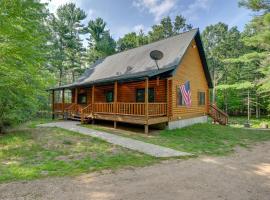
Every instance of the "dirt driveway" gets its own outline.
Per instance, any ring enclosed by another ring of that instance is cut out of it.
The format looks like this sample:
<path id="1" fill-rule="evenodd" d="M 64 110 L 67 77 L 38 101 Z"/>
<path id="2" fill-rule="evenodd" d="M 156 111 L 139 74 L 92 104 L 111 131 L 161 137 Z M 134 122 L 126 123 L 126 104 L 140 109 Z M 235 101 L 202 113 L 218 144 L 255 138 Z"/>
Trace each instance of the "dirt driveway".
<path id="1" fill-rule="evenodd" d="M 223 199 L 234 200 L 270 200 L 270 142 L 256 145 L 251 150 L 243 149 L 238 149 L 236 153 L 226 157 L 203 157 L 186 160 L 174 160 L 168 161 L 148 167 L 133 169 L 118 170 L 114 173 L 109 172 L 85 175 L 77 177 L 59 178 L 52 178 L 33 181 L 8 183 L 0 185 L 0 199 L 23 199 L 21 200 L 30 199 L 81 200 L 106 200 L 110 199 L 125 200 L 173 200 L 177 199 L 186 200 L 219 200 Z"/>

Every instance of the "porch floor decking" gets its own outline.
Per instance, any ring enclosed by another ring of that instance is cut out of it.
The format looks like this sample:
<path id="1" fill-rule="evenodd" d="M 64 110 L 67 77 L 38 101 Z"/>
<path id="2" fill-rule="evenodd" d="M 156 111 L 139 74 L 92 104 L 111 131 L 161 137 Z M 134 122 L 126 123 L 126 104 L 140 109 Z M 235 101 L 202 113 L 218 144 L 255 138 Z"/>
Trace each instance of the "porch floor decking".
<path id="1" fill-rule="evenodd" d="M 181 157 L 192 156 L 192 154 L 175 150 L 169 148 L 156 145 L 124 137 L 112 134 L 106 132 L 98 131 L 83 127 L 79 126 L 78 127 L 79 122 L 68 121 L 65 121 L 61 122 L 57 122 L 38 125 L 41 127 L 57 127 L 87 135 L 94 137 L 97 137 L 110 143 L 124 147 L 133 150 L 150 155 L 156 157 L 164 157 L 162 158 L 171 157 Z"/>

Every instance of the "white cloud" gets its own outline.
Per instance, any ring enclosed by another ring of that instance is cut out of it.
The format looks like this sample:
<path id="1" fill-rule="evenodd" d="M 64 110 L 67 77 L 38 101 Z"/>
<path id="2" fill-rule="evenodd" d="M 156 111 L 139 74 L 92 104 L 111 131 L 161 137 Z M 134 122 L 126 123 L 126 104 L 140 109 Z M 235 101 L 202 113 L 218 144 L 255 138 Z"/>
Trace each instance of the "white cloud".
<path id="1" fill-rule="evenodd" d="M 230 27 L 235 26 L 239 26 L 239 24 L 245 24 L 247 18 L 251 17 L 251 14 L 249 10 L 244 10 L 239 12 L 238 12 L 236 16 L 235 14 L 235 17 L 230 19 L 228 22 L 228 24 Z"/>
<path id="2" fill-rule="evenodd" d="M 67 3 L 71 3 L 71 2 L 75 3 L 78 1 L 74 0 L 41 0 L 42 3 L 48 3 L 48 7 L 50 11 L 50 12 L 55 13 L 58 7 Z"/>
<path id="3" fill-rule="evenodd" d="M 210 6 L 211 6 L 212 0 L 195 0 L 194 2 L 189 5 L 188 5 L 186 10 L 184 10 L 183 15 L 192 20 L 194 20 L 198 19 L 198 13 L 203 10 L 209 10 Z"/>
<path id="4" fill-rule="evenodd" d="M 132 30 L 133 31 L 137 33 L 137 34 L 142 30 L 144 33 L 148 33 L 151 29 L 151 27 L 147 27 L 142 24 L 138 24 L 134 26 Z"/>
<path id="5" fill-rule="evenodd" d="M 135 25 L 133 28 L 133 30 L 137 33 L 141 30 L 145 31 L 143 30 L 145 30 L 145 26 L 142 24 L 137 24 L 139 25 Z"/>
<path id="6" fill-rule="evenodd" d="M 147 10 L 150 14 L 154 15 L 154 18 L 156 22 L 160 20 L 163 16 L 167 15 L 174 7 L 176 3 L 176 0 L 134 0 L 133 3 L 133 5 L 143 11 L 143 10 Z"/>
<path id="7" fill-rule="evenodd" d="M 110 30 L 111 33 L 114 39 L 116 39 L 116 40 L 122 37 L 126 34 L 132 31 L 132 28 L 125 26 L 121 26 L 117 27 L 112 27 Z"/>

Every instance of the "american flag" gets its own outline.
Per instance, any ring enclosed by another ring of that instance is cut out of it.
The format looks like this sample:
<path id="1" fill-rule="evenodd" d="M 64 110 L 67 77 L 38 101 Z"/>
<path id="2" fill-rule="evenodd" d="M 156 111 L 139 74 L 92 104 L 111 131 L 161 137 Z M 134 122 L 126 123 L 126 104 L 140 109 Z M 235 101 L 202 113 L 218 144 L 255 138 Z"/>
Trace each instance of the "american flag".
<path id="1" fill-rule="evenodd" d="M 190 85 L 190 81 L 186 81 L 185 84 L 181 85 L 180 86 L 181 93 L 185 103 L 187 107 L 191 106 L 191 96 Z"/>

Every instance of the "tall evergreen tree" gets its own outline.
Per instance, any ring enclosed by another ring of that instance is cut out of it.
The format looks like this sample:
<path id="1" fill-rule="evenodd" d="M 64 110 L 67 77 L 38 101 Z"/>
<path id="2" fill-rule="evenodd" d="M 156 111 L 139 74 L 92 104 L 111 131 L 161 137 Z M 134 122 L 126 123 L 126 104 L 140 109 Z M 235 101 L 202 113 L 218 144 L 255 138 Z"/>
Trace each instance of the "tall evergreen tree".
<path id="1" fill-rule="evenodd" d="M 45 6 L 37 1 L 33 0 L 21 1 L 23 0 L 1 0 L 0 5 L 0 61 L 0 133 L 8 125 L 24 121 L 30 118 L 35 114 L 37 110 L 46 105 L 47 99 L 47 93 L 45 90 L 51 77 L 45 67 L 46 65 L 48 50 L 47 46 L 48 30 L 45 25 L 47 17 Z"/>
<path id="2" fill-rule="evenodd" d="M 87 29 L 90 34 L 89 42 L 88 57 L 88 63 L 92 63 L 99 59 L 115 53 L 116 47 L 116 43 L 110 34 L 110 31 L 106 29 L 106 23 L 103 19 L 99 18 L 97 18 L 97 19 L 89 21 Z"/>
<path id="3" fill-rule="evenodd" d="M 258 79 L 257 85 L 259 86 L 257 92 L 261 94 L 261 96 L 267 97 L 268 108 L 270 111 L 270 94 L 269 96 L 270 90 L 270 31 L 270 2 L 263 0 L 242 0 L 238 2 L 240 6 L 244 6 L 254 11 L 258 12 L 247 26 L 246 25 L 245 34 L 243 40 L 246 45 L 253 49 L 252 51 L 247 53 L 238 59 L 240 61 L 243 63 L 257 63 L 257 67 L 256 74 L 260 74 L 264 75 Z"/>
<path id="4" fill-rule="evenodd" d="M 69 3 L 61 6 L 57 9 L 56 16 L 51 16 L 51 23 L 50 23 L 53 35 L 52 41 L 54 49 L 52 57 L 52 65 L 55 64 L 55 68 L 59 70 L 59 85 L 60 85 L 66 82 L 71 82 L 75 80 L 76 74 L 81 74 L 84 61 L 84 54 L 85 50 L 83 47 L 82 41 L 80 37 L 83 34 L 85 34 L 84 27 L 82 24 L 82 20 L 86 18 L 85 12 L 81 9 L 76 7 L 75 3 Z M 66 79 L 64 82 L 64 76 Z"/>

